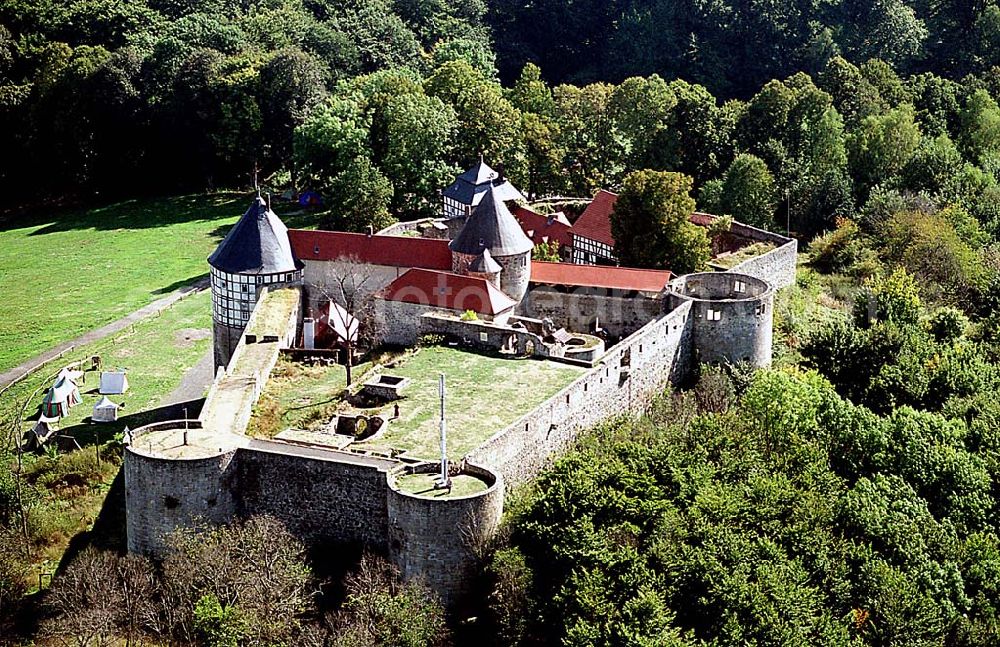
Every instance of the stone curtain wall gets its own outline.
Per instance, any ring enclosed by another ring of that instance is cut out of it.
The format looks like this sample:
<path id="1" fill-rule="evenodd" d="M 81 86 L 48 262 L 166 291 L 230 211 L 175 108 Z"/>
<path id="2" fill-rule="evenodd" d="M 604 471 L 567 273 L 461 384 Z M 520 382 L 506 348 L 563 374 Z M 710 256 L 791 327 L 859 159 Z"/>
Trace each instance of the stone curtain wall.
<path id="1" fill-rule="evenodd" d="M 445 605 L 450 606 L 466 592 L 477 571 L 482 553 L 500 521 L 503 509 L 504 489 L 502 480 L 487 470 L 467 464 L 463 472 L 479 476 L 490 485 L 487 491 L 468 496 L 445 499 L 428 499 L 399 491 L 394 485 L 394 478 L 391 473 L 387 503 L 389 547 L 389 557 L 404 578 L 421 577 L 433 590 L 441 592 Z M 425 465 L 420 471 L 435 471 L 437 464 Z"/>
<path id="2" fill-rule="evenodd" d="M 256 515 L 270 515 L 282 521 L 291 532 L 313 546 L 321 546 L 326 543 L 362 545 L 383 553 L 387 553 L 386 471 L 398 464 L 394 461 L 363 460 L 352 461 L 352 455 L 293 447 L 281 443 L 254 440 L 248 448 L 239 450 L 237 465 L 236 513 L 241 517 Z"/>
<path id="3" fill-rule="evenodd" d="M 770 282 L 775 289 L 781 289 L 794 284 L 796 279 L 797 247 L 797 240 L 740 223 L 734 222 L 730 231 L 739 236 L 755 241 L 775 243 L 776 248 L 771 251 L 738 264 L 728 271 L 745 274 Z"/>
<path id="4" fill-rule="evenodd" d="M 487 466 L 500 472 L 508 487 L 523 484 L 535 477 L 555 456 L 564 452 L 571 446 L 580 432 L 619 414 L 634 414 L 642 411 L 652 396 L 661 391 L 671 382 L 680 382 L 690 371 L 691 338 L 690 303 L 684 303 L 672 312 L 649 323 L 631 337 L 611 349 L 596 366 L 536 409 L 504 429 L 466 456 L 469 462 Z"/>
<path id="5" fill-rule="evenodd" d="M 551 318 L 556 324 L 572 332 L 593 333 L 595 321 L 613 337 L 624 338 L 638 330 L 652 320 L 662 315 L 664 310 L 663 296 L 649 297 L 627 291 L 578 288 L 571 291 L 559 290 L 549 286 L 536 286 L 529 291 L 517 309 L 518 315 L 538 319 Z"/>

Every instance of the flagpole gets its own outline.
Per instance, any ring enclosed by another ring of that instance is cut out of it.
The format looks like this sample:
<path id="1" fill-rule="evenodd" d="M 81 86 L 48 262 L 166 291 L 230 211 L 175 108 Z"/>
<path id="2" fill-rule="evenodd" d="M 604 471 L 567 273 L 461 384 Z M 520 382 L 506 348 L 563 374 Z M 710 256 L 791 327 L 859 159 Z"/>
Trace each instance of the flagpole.
<path id="1" fill-rule="evenodd" d="M 446 400 L 445 377 L 444 373 L 439 373 L 440 418 L 440 441 L 441 463 L 441 472 L 439 482 L 439 486 L 443 488 L 449 486 L 448 469 L 448 462 L 446 450 Z"/>

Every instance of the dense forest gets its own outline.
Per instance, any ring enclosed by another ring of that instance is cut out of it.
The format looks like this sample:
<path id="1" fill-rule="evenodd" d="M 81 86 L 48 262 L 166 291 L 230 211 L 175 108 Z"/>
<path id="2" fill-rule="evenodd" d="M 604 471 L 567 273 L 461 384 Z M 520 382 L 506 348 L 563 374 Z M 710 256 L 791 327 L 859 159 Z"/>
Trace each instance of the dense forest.
<path id="1" fill-rule="evenodd" d="M 255 177 L 270 191 L 315 189 L 327 203 L 316 224 L 353 230 L 436 213 L 439 189 L 482 153 L 530 196 L 590 197 L 598 188 L 626 190 L 648 171 L 670 171 L 684 204 L 799 236 L 804 253 L 797 284 L 779 295 L 775 315 L 775 368 L 754 373 L 741 366 L 703 369 L 688 391 L 660 396 L 641 419 L 618 420 L 595 431 L 533 486 L 514 494 L 502 533 L 484 559 L 484 577 L 467 620 L 447 625 L 440 606 L 417 584 L 401 585 L 375 560 L 353 563 L 351 575 L 320 573 L 295 540 L 262 519 L 197 539 L 177 536 L 180 557 L 162 564 L 90 549 L 64 568 L 38 607 L 27 607 L 40 635 L 59 640 L 149 637 L 211 644 L 756 645 L 987 646 L 1000 641 L 1000 204 L 1000 5 L 991 0 L 796 0 L 778 3 L 676 0 L 194 0 L 0 0 L 0 184 L 13 222 L 20 207 L 252 185 Z M 0 616 L 19 605 L 24 568 L 13 549 L 0 551 Z M 14 527 L 14 476 L 0 469 L 0 523 Z M 670 266 L 679 256 L 654 249 L 647 263 Z M 274 554 L 268 571 L 253 566 L 260 553 Z M 14 535 L 3 529 L 0 544 L 13 547 Z M 273 592 L 255 585 L 263 580 L 281 583 Z"/>

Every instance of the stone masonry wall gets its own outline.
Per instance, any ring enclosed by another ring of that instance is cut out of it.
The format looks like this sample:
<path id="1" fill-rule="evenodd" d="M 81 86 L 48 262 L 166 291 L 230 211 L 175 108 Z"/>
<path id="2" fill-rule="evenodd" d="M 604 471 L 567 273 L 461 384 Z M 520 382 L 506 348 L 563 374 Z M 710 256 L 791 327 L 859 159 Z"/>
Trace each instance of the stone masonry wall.
<path id="1" fill-rule="evenodd" d="M 691 309 L 693 360 L 698 363 L 714 363 L 746 361 L 757 367 L 769 366 L 772 358 L 773 312 L 774 291 L 766 281 L 731 272 L 708 272 L 677 278 L 671 285 L 671 303 L 676 306 L 689 301 Z M 743 283 L 743 291 L 737 293 L 735 289 L 738 283 Z"/>
<path id="2" fill-rule="evenodd" d="M 731 228 L 731 233 L 753 241 L 768 242 L 775 244 L 776 248 L 762 255 L 752 258 L 733 267 L 729 271 L 753 276 L 769 282 L 777 290 L 794 284 L 796 279 L 797 247 L 797 240 L 771 232 L 740 223 L 734 222 Z"/>
<path id="3" fill-rule="evenodd" d="M 648 297 L 618 290 L 604 290 L 596 291 L 580 289 L 569 292 L 542 285 L 531 288 L 517 310 L 518 315 L 539 319 L 551 318 L 558 327 L 563 327 L 572 332 L 592 333 L 596 322 L 613 337 L 626 337 L 663 314 L 664 302 L 663 297 Z"/>
<path id="4" fill-rule="evenodd" d="M 618 413 L 634 413 L 643 409 L 651 397 L 662 390 L 669 383 L 682 381 L 690 372 L 690 304 L 684 303 L 670 313 L 649 323 L 631 337 L 611 349 L 596 366 L 530 413 L 503 429 L 466 457 L 468 461 L 495 469 L 502 474 L 509 488 L 530 481 L 549 463 L 553 456 L 563 453 L 571 446 L 580 432 Z"/>
<path id="5" fill-rule="evenodd" d="M 242 517 L 266 514 L 281 520 L 291 532 L 311 545 L 320 546 L 326 543 L 363 545 L 383 553 L 387 553 L 386 470 L 397 463 L 390 461 L 351 461 L 351 456 L 291 447 L 278 443 L 254 440 L 248 448 L 239 450 L 237 465 L 236 513 Z"/>

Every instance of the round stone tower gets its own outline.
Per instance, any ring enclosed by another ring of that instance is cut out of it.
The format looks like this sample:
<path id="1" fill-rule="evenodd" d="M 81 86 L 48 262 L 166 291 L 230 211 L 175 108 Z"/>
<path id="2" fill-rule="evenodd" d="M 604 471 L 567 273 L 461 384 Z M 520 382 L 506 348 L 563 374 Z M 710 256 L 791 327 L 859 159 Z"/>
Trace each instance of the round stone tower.
<path id="1" fill-rule="evenodd" d="M 516 301 L 520 301 L 526 293 L 530 279 L 533 244 L 506 206 L 498 189 L 491 186 L 486 193 L 455 239 L 449 244 L 453 259 L 453 272 L 469 275 L 474 262 L 478 268 L 486 251 L 499 267 L 499 288 Z"/>
<path id="2" fill-rule="evenodd" d="M 690 309 L 692 341 L 696 361 L 704 363 L 738 362 L 745 361 L 757 367 L 769 367 L 772 357 L 773 313 L 774 290 L 766 281 L 748 275 L 730 272 L 709 272 L 685 275 L 674 280 L 670 285 L 671 309 L 684 302 L 692 302 Z"/>
<path id="3" fill-rule="evenodd" d="M 287 228 L 261 197 L 257 196 L 249 208 L 234 226 L 208 260 L 211 267 L 211 287 L 213 303 L 213 331 L 215 368 L 227 366 L 233 351 L 237 345 L 263 288 L 300 283 L 302 276 L 302 263 L 295 258 L 288 239 Z"/>

